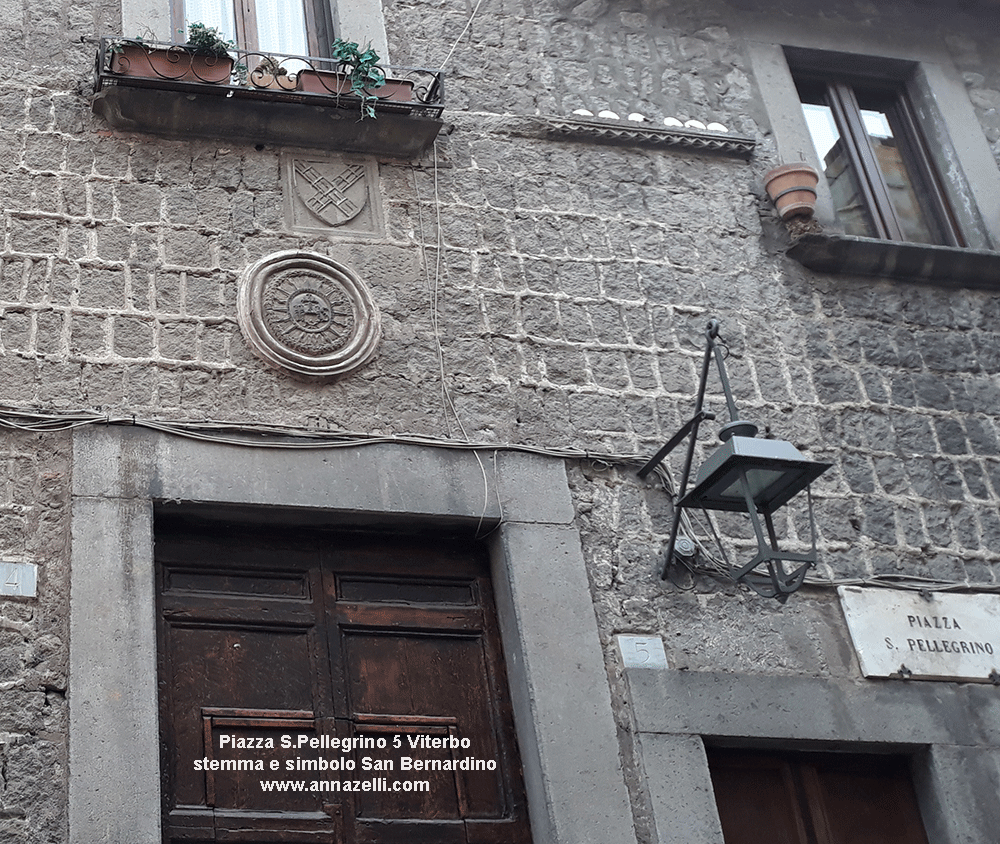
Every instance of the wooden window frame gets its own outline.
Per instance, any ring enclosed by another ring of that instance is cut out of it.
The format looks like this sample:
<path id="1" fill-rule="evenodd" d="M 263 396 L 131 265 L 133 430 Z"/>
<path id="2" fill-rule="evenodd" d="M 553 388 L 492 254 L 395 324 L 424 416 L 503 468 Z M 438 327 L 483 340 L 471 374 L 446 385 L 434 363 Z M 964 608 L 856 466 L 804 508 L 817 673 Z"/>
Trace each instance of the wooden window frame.
<path id="1" fill-rule="evenodd" d="M 317 57 L 329 56 L 334 29 L 331 3 L 327 0 L 302 0 L 304 9 L 306 34 L 309 55 Z M 254 0 L 232 0 L 236 29 L 234 40 L 241 49 L 254 51 L 261 50 L 257 34 L 256 7 Z M 186 33 L 184 0 L 171 0 L 170 13 L 172 30 L 177 33 Z"/>
<path id="2" fill-rule="evenodd" d="M 943 183 L 933 163 L 903 80 L 842 76 L 813 71 L 801 73 L 792 71 L 803 103 L 807 101 L 802 94 L 803 90 L 822 91 L 822 98 L 832 111 L 844 148 L 854 172 L 877 237 L 884 240 L 907 241 L 889 192 L 889 188 L 877 160 L 875 150 L 865 129 L 858 99 L 858 90 L 878 97 L 894 129 L 902 158 L 912 179 L 915 193 L 938 245 L 961 247 L 967 246 L 948 200 Z"/>

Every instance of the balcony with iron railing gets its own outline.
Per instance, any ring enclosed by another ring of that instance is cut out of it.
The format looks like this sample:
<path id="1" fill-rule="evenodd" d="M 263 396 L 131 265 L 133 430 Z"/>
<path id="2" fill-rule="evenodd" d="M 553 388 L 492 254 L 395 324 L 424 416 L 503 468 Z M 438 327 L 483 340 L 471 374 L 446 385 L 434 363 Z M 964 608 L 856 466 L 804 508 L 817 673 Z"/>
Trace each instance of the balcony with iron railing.
<path id="1" fill-rule="evenodd" d="M 443 124 L 443 81 L 441 71 L 397 66 L 385 67 L 386 84 L 356 92 L 337 61 L 328 58 L 284 55 L 234 48 L 218 55 L 200 53 L 184 45 L 119 38 L 101 38 L 96 55 L 93 110 L 117 129 L 177 138 L 226 139 L 256 144 L 331 149 L 410 158 L 419 156 L 430 147 Z"/>

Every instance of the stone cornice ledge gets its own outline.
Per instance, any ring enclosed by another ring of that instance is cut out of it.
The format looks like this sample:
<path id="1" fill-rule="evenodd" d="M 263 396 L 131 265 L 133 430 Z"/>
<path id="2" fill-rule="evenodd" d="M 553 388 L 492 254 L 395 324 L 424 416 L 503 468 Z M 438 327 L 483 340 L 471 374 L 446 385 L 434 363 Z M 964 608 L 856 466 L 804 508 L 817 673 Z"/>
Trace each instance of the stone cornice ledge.
<path id="1" fill-rule="evenodd" d="M 588 142 L 624 146 L 649 147 L 663 149 L 679 149 L 749 159 L 756 149 L 757 141 L 752 138 L 717 132 L 705 132 L 686 129 L 663 128 L 626 120 L 592 120 L 543 116 L 533 117 L 511 116 L 504 120 L 500 128 L 510 134 L 526 137 Z"/>
<path id="2" fill-rule="evenodd" d="M 810 269 L 830 273 L 871 276 L 932 283 L 951 288 L 975 288 L 1000 289 L 1000 252 L 866 238 L 842 235 L 806 234 L 798 239 L 787 251 L 787 255 Z"/>

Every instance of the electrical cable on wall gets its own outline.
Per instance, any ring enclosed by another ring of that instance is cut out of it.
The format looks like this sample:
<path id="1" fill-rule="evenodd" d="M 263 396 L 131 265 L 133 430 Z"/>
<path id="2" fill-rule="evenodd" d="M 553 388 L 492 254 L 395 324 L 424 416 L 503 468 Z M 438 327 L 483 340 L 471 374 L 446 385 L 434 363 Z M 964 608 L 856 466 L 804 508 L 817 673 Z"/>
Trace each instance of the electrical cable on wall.
<path id="1" fill-rule="evenodd" d="M 418 209 L 418 224 L 420 231 L 420 246 L 425 283 L 430 295 L 430 309 L 433 334 L 437 353 L 440 387 L 449 437 L 451 433 L 449 414 L 453 417 L 466 441 L 471 440 L 454 403 L 448 384 L 448 378 L 445 366 L 443 344 L 441 339 L 439 309 L 442 258 L 444 250 L 438 175 L 439 174 L 436 139 L 433 148 L 433 180 L 436 233 L 436 250 L 433 280 L 428 276 L 428 262 L 425 248 L 426 238 L 423 225 L 422 203 L 420 197 L 415 168 L 411 168 Z M 486 468 L 479 454 L 474 452 L 483 477 L 484 493 L 483 511 L 476 533 L 479 539 L 479 528 L 484 523 L 489 495 L 489 479 Z M 498 502 L 502 518 L 502 502 Z"/>
<path id="2" fill-rule="evenodd" d="M 460 32 L 441 65 L 442 70 L 446 69 L 451 58 L 460 42 L 470 27 L 484 0 L 478 0 L 467 21 L 461 32 Z"/>
<path id="3" fill-rule="evenodd" d="M 0 408 L 0 428 L 29 433 L 62 432 L 90 425 L 134 426 L 208 443 L 267 449 L 320 450 L 382 444 L 410 445 L 423 447 L 493 453 L 516 452 L 591 463 L 631 471 L 644 464 L 647 459 L 645 455 L 595 452 L 582 449 L 450 440 L 418 435 L 380 436 L 346 432 L 314 432 L 289 426 L 228 422 L 156 421 L 133 416 L 113 416 L 88 412 L 58 414 Z M 871 586 L 918 591 L 969 591 L 1000 594 L 1000 584 L 949 580 L 901 574 L 876 574 L 866 577 L 823 578 L 806 577 L 805 584 L 816 587 Z M 693 522 L 682 522 L 702 551 L 708 565 L 691 563 L 686 566 L 691 573 L 730 580 L 722 561 L 716 559 L 698 538 Z M 654 472 L 666 493 L 674 500 L 676 496 L 671 478 L 661 464 Z M 711 517 L 706 513 L 713 534 L 715 530 Z"/>

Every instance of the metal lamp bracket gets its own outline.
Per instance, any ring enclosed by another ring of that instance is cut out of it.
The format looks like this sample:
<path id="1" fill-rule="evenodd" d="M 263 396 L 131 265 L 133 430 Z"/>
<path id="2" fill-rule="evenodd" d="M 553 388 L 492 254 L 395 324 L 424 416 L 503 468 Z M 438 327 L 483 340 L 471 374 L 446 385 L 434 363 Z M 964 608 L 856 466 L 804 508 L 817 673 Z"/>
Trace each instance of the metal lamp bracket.
<path id="1" fill-rule="evenodd" d="M 688 441 L 679 490 L 676 496 L 670 534 L 660 578 L 665 580 L 674 561 L 682 510 L 687 506 L 683 503 L 688 487 L 696 441 L 701 422 L 716 418 L 714 414 L 703 409 L 711 360 L 715 359 L 727 405 L 730 422 L 721 429 L 719 436 L 725 443 L 735 436 L 753 438 L 758 428 L 752 423 L 739 418 L 720 348 L 718 319 L 711 319 L 705 331 L 706 345 L 702 363 L 694 414 L 679 430 L 638 472 L 639 478 L 645 478 L 687 437 Z M 806 574 L 816 561 L 816 535 L 811 496 L 806 486 L 812 544 L 810 552 L 799 553 L 780 550 L 770 510 L 755 503 L 745 473 L 741 473 L 740 481 L 747 512 L 757 540 L 758 552 L 747 564 L 732 569 L 731 574 L 734 580 L 745 583 L 765 597 L 773 597 L 782 602 L 802 585 Z M 791 572 L 785 570 L 785 562 L 798 564 Z M 761 566 L 766 567 L 766 573 L 756 570 Z"/>

